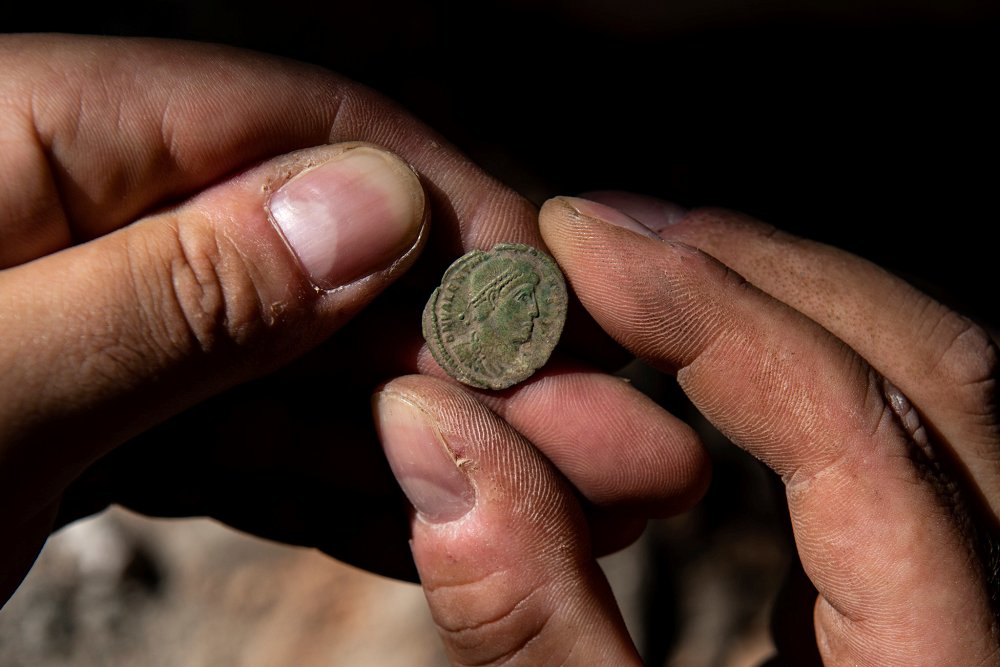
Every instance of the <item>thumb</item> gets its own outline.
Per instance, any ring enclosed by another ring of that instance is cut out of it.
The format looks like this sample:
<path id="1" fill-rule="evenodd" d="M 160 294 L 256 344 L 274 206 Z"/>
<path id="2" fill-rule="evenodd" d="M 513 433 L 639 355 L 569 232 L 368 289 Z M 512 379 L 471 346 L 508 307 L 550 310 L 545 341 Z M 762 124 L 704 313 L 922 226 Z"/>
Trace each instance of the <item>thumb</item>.
<path id="1" fill-rule="evenodd" d="M 157 213 L 89 242 L 0 273 L 0 445 L 0 508 L 23 510 L 47 502 L 86 465 L 121 441 L 219 391 L 270 371 L 319 343 L 349 319 L 412 263 L 424 241 L 428 207 L 417 175 L 396 156 L 366 144 L 342 144 L 309 149 L 279 157 L 209 188 L 181 205 Z"/>
<path id="2" fill-rule="evenodd" d="M 412 551 L 431 610 L 453 664 L 467 665 L 504 664 L 511 665 L 617 665 L 640 664 L 608 585 L 593 555 L 582 510 L 564 479 L 522 436 L 468 394 L 445 382 L 424 376 L 410 376 L 392 381 L 377 394 L 374 405 L 380 436 L 393 472 L 416 511 L 412 524 Z"/>

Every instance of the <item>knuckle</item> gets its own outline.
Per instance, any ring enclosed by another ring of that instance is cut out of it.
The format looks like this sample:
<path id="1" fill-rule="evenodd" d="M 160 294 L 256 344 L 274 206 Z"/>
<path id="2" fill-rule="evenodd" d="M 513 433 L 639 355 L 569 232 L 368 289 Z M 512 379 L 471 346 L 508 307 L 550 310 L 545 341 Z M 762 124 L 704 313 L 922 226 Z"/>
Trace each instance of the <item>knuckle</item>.
<path id="1" fill-rule="evenodd" d="M 998 368 L 998 347 L 986 330 L 961 315 L 948 310 L 938 325 L 940 336 L 938 345 L 939 353 L 935 357 L 931 372 L 943 378 L 948 384 L 965 392 L 971 399 L 973 409 L 980 409 L 993 404 Z"/>
<path id="2" fill-rule="evenodd" d="M 216 232 L 212 226 L 174 219 L 161 226 L 162 233 L 153 238 L 133 243 L 129 249 L 132 280 L 144 321 L 144 329 L 150 333 L 154 343 L 171 354 L 185 356 L 193 352 L 214 353 L 228 348 L 249 346 L 256 342 L 268 328 L 252 272 L 237 250 Z M 150 273 L 149 266 L 159 267 Z"/>

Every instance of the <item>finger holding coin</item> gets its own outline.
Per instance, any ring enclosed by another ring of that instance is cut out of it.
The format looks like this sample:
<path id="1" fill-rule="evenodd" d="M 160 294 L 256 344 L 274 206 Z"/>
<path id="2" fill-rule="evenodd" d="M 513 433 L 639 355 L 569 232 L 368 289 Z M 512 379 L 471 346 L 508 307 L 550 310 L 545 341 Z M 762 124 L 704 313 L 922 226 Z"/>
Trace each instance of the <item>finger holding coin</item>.
<path id="1" fill-rule="evenodd" d="M 617 548 L 634 539 L 646 522 L 629 521 L 626 517 L 666 516 L 689 507 L 703 494 L 709 479 L 709 462 L 697 434 L 686 423 L 661 409 L 656 403 L 619 378 L 599 372 L 579 362 L 551 356 L 564 328 L 569 294 L 561 270 L 551 257 L 535 247 L 501 242 L 488 251 L 473 250 L 456 260 L 445 272 L 440 286 L 432 294 L 423 312 L 423 331 L 429 353 L 420 364 L 420 372 L 440 376 L 445 374 L 462 383 L 485 404 L 529 439 L 570 479 L 595 510 L 616 517 L 606 523 L 615 529 L 597 539 Z M 628 457 L 610 443 L 630 442 Z M 613 470 L 616 483 L 608 484 L 608 473 Z"/>

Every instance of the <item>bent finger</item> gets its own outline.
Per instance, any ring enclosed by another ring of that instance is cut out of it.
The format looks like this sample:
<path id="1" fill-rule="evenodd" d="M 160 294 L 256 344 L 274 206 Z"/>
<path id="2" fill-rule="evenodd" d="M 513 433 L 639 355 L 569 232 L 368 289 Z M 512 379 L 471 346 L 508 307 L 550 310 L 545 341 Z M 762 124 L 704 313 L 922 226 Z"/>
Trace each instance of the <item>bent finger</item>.
<path id="1" fill-rule="evenodd" d="M 615 206 L 657 232 L 662 238 L 690 244 L 717 258 L 759 288 L 816 321 L 857 352 L 905 394 L 919 409 L 925 424 L 939 434 L 944 444 L 953 449 L 996 516 L 1000 516 L 1000 466 L 995 465 L 1000 454 L 1000 423 L 995 398 L 998 351 L 987 331 L 883 268 L 839 248 L 795 236 L 736 212 L 713 209 L 697 210 L 684 214 L 671 205 L 651 198 L 623 193 L 598 193 L 595 199 Z"/>
<path id="2" fill-rule="evenodd" d="M 966 517 L 939 483 L 938 464 L 926 431 L 902 392 L 881 379 L 855 352 L 808 317 L 755 288 L 736 273 L 691 246 L 666 241 L 622 214 L 577 202 L 553 199 L 542 208 L 542 233 L 585 307 L 611 335 L 638 356 L 672 373 L 693 402 L 724 434 L 778 471 L 786 483 L 790 512 L 803 565 L 821 594 L 816 626 L 826 658 L 832 661 L 891 664 L 977 663 L 995 654 L 993 617 L 982 562 L 971 552 Z M 962 624 L 941 624 L 943 618 L 963 618 Z"/>

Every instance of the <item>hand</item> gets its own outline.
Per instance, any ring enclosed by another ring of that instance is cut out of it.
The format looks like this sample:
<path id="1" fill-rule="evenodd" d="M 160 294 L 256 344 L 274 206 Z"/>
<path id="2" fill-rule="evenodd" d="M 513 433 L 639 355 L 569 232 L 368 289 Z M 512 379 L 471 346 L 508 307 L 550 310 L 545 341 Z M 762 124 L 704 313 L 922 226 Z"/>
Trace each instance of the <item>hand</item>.
<path id="1" fill-rule="evenodd" d="M 813 609 L 817 644 L 824 662 L 831 665 L 983 665 L 997 662 L 997 512 L 1000 507 L 995 345 L 984 330 L 874 265 L 842 251 L 788 235 L 740 214 L 711 210 L 686 213 L 664 202 L 618 193 L 595 194 L 603 203 L 561 198 L 548 201 L 541 210 L 542 234 L 587 310 L 623 347 L 672 375 L 700 411 L 731 440 L 765 462 L 784 480 L 799 558 L 819 594 Z M 425 513 L 417 493 L 412 547 L 436 619 L 455 662 L 481 664 L 503 658 L 511 664 L 635 664 L 639 663 L 592 554 L 579 508 L 554 469 L 531 451 L 526 441 L 479 405 L 428 378 L 410 377 L 387 385 L 378 404 L 384 444 L 404 489 L 412 488 L 413 448 L 438 443 L 437 476 L 448 474 L 452 496 L 463 498 L 461 520 L 457 510 L 443 518 Z M 802 638 L 774 637 L 779 650 Z M 628 457 L 628 440 L 621 440 L 618 456 Z M 442 441 L 459 465 L 445 458 Z M 609 467 L 607 485 L 616 483 Z"/>
<path id="2" fill-rule="evenodd" d="M 116 502 L 153 514 L 214 516 L 258 535 L 316 547 L 358 565 L 395 576 L 412 576 L 404 506 L 375 438 L 368 401 L 378 382 L 420 368 L 420 309 L 449 262 L 466 250 L 507 240 L 542 245 L 534 206 L 489 178 L 421 124 L 369 90 L 317 68 L 216 46 L 157 41 L 27 35 L 0 39 L 4 106 L 0 241 L 0 535 L 0 595 L 7 599 L 53 527 Z M 705 458 L 692 434 L 678 440 L 676 451 L 653 445 L 669 422 L 625 384 L 564 353 L 549 370 L 515 390 L 496 396 L 511 421 L 568 467 L 608 548 L 635 538 L 643 519 L 600 521 L 627 511 L 620 488 L 649 488 L 647 509 L 668 513 L 691 503 L 705 486 Z M 624 465 L 622 486 L 609 488 L 589 451 L 600 452 L 618 428 L 592 409 L 597 404 L 633 420 L 640 456 Z M 576 422 L 552 424 L 552 402 L 567 399 Z M 652 479 L 644 472 L 648 467 L 669 471 Z"/>

